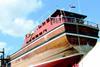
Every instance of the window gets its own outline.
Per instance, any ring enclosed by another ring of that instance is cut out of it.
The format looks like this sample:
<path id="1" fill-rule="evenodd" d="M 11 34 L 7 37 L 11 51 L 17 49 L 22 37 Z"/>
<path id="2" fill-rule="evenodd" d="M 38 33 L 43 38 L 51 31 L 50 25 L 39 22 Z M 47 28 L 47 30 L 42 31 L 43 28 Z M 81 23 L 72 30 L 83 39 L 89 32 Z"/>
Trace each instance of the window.
<path id="1" fill-rule="evenodd" d="M 40 25 L 38 26 L 39 30 L 42 26 Z"/>
<path id="2" fill-rule="evenodd" d="M 42 35 L 42 32 L 40 32 L 39 35 Z"/>
<path id="3" fill-rule="evenodd" d="M 45 21 L 47 21 L 47 23 L 51 20 L 49 18 Z"/>
<path id="4" fill-rule="evenodd" d="M 36 39 L 38 36 L 39 35 L 36 35 Z"/>
<path id="5" fill-rule="evenodd" d="M 34 40 L 36 38 L 34 37 L 31 39 Z"/>
<path id="6" fill-rule="evenodd" d="M 43 22 L 42 25 L 45 25 L 47 23 Z"/>

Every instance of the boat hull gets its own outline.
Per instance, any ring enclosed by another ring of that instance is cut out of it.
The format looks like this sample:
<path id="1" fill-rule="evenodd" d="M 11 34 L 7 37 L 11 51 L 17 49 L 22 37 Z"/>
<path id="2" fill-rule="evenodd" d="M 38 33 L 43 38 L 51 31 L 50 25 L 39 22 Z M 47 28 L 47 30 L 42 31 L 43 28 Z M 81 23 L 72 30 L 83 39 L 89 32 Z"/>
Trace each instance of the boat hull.
<path id="1" fill-rule="evenodd" d="M 71 56 L 68 57 L 65 57 L 54 60 L 43 63 L 35 65 L 31 66 L 33 65 L 30 66 L 35 67 L 79 67 L 78 64 L 80 60 L 82 57 L 82 55 L 81 54 L 77 55 L 79 54 Z"/>
<path id="2" fill-rule="evenodd" d="M 83 49 L 84 46 L 87 45 L 86 43 L 90 43 L 90 41 L 92 39 L 90 39 L 85 36 L 86 37 L 81 36 L 83 37 L 77 37 L 79 36 L 75 34 L 71 34 L 70 32 L 70 34 L 66 32 L 66 25 L 63 25 L 61 26 L 55 30 L 54 30 L 46 35 L 45 35 L 40 39 L 35 42 L 31 43 L 28 47 L 26 46 L 27 47 L 23 49 L 19 51 L 19 52 L 12 56 L 11 67 L 27 67 L 32 64 L 34 64 L 34 65 L 42 63 L 53 60 L 53 59 L 57 59 L 68 56 L 79 53 L 82 53 L 79 51 L 82 51 L 84 54 L 84 51 L 85 50 L 81 50 L 79 49 L 77 50 L 78 46 L 81 46 L 81 43 L 83 47 L 81 48 Z M 80 45 L 78 42 L 78 38 L 80 39 Z M 41 40 L 46 41 L 41 43 L 40 42 L 42 41 L 38 41 Z M 37 43 L 38 45 L 38 47 L 34 48 Z M 89 50 L 85 52 L 86 53 L 90 51 L 91 50 Z M 90 47 L 93 47 L 91 44 L 90 45 Z M 93 41 L 95 41 L 94 43 L 95 45 L 96 40 Z M 69 62 L 66 62 L 66 64 L 69 63 Z M 73 60 L 70 61 L 73 62 Z M 87 39 L 88 41 L 85 40 Z M 19 54 L 22 53 L 24 54 Z M 84 39 L 85 41 L 83 41 Z M 85 44 L 83 43 L 85 42 Z M 67 59 L 65 60 L 67 61 Z M 60 32 L 57 32 L 58 31 Z M 43 39 L 44 37 L 44 40 Z M 81 58 L 80 59 L 81 61 Z"/>

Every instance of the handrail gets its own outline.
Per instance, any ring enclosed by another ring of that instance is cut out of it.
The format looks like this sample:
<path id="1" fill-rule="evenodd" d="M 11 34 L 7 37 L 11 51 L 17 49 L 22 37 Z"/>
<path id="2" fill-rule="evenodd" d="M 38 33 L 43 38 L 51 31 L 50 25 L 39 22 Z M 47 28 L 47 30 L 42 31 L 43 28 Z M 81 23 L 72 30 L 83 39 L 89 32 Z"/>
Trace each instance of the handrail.
<path id="1" fill-rule="evenodd" d="M 80 18 L 70 17 L 65 16 L 61 17 L 52 17 L 48 18 L 51 20 L 53 19 L 56 23 L 56 20 L 60 19 L 62 19 L 58 21 L 62 22 L 67 22 L 82 24 L 87 25 L 93 27 L 98 28 L 98 24 L 97 24 L 93 22 L 88 21 Z M 63 19 L 63 21 L 61 20 Z"/>
<path id="2" fill-rule="evenodd" d="M 98 26 L 99 25 L 95 23 L 90 21 L 84 20 L 84 24 L 86 25 L 90 25 L 88 26 L 99 28 Z"/>
<path id="3" fill-rule="evenodd" d="M 99 29 L 99 28 L 98 24 L 97 24 L 93 22 L 88 21 L 81 18 L 72 17 L 64 16 L 60 16 L 56 17 L 51 17 L 47 18 L 50 20 L 48 21 L 53 23 L 60 22 L 67 22 L 77 24 L 75 23 L 85 25 L 98 29 Z M 38 29 L 38 25 L 34 30 L 35 31 L 31 31 L 31 33 L 36 31 Z M 40 27 L 42 25 L 41 23 Z"/>

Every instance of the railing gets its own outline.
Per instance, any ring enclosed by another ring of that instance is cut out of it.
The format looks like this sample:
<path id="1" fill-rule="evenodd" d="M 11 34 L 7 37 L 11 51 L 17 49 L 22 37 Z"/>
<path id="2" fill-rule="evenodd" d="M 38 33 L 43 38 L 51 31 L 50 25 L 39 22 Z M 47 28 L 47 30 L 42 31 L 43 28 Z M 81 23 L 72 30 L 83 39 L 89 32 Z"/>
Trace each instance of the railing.
<path id="1" fill-rule="evenodd" d="M 51 17 L 48 19 L 52 22 L 56 22 L 54 23 L 59 22 L 65 22 L 76 23 L 80 24 L 87 25 L 91 27 L 98 28 L 98 24 L 88 21 L 87 21 L 83 19 L 72 17 L 68 17 L 64 16 L 62 17 Z"/>
<path id="2" fill-rule="evenodd" d="M 64 16 L 60 16 L 62 17 L 51 17 L 47 19 L 50 21 L 48 21 L 47 20 L 43 22 L 49 22 L 52 24 L 59 23 L 60 22 L 64 23 L 68 23 L 79 24 L 88 26 L 94 28 L 99 29 L 99 28 L 98 24 L 85 20 L 80 18 L 70 17 Z M 41 25 L 36 27 L 33 32 L 33 30 L 32 29 L 31 33 L 35 32 L 43 23 L 41 23 Z M 43 26 L 44 26 L 44 25 L 43 24 Z"/>
<path id="3" fill-rule="evenodd" d="M 99 25 L 95 23 L 90 21 L 84 20 L 84 24 L 89 26 L 99 28 L 98 26 Z"/>

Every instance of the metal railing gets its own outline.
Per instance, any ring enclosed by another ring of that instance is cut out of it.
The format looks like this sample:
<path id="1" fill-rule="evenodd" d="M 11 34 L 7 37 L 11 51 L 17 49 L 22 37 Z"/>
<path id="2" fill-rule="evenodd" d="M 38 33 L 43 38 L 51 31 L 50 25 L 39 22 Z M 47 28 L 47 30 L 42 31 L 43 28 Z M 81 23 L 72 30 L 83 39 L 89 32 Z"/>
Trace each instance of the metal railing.
<path id="1" fill-rule="evenodd" d="M 88 21 L 83 19 L 72 17 L 62 16 L 64 17 L 51 17 L 48 19 L 52 22 L 56 22 L 54 23 L 59 22 L 65 22 L 74 23 L 75 24 L 76 23 L 86 25 L 91 27 L 98 28 L 98 24 L 97 24 L 93 22 Z"/>
<path id="2" fill-rule="evenodd" d="M 95 23 L 90 21 L 84 20 L 84 24 L 92 27 L 99 28 L 98 26 L 99 25 Z"/>

